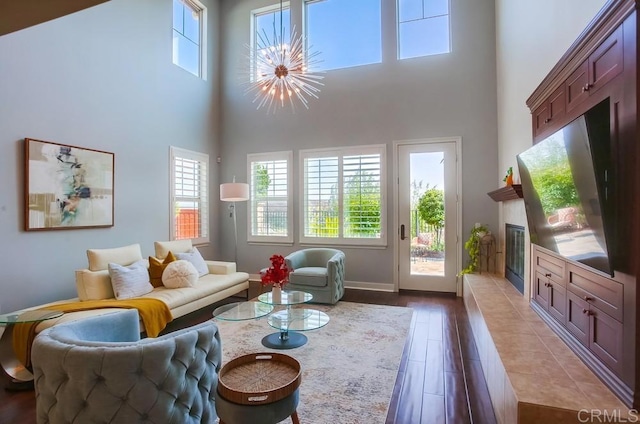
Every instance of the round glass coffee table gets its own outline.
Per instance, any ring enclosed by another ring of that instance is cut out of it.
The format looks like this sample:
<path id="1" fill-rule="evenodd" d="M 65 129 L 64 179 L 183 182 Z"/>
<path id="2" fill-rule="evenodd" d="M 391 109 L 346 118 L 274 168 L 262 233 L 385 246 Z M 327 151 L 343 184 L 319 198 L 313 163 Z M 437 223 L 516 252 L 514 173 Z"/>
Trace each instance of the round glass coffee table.
<path id="1" fill-rule="evenodd" d="M 213 316 L 217 319 L 225 321 L 240 321 L 261 318 L 273 312 L 274 306 L 261 302 L 249 301 L 247 302 L 236 302 L 223 305 L 217 308 L 213 312 Z"/>
<path id="2" fill-rule="evenodd" d="M 298 332 L 316 329 L 325 326 L 329 321 L 329 316 L 323 312 L 311 309 L 303 308 L 292 308 L 293 305 L 297 305 L 309 302 L 313 299 L 312 294 L 300 291 L 282 291 L 280 298 L 274 297 L 272 292 L 263 293 L 258 298 L 259 301 L 269 305 L 280 306 L 286 306 L 286 308 L 272 314 L 268 318 L 268 324 L 281 331 L 277 333 L 273 333 L 266 336 L 262 339 L 262 344 L 266 347 L 277 349 L 290 349 L 299 347 L 307 343 L 307 336 Z"/>
<path id="3" fill-rule="evenodd" d="M 0 367 L 8 379 L 6 386 L 6 390 L 18 390 L 31 389 L 33 386 L 33 374 L 16 357 L 13 347 L 13 325 L 21 323 L 35 323 L 51 319 L 57 318 L 63 315 L 63 312 L 52 310 L 30 310 L 19 313 L 0 314 L 0 327 L 6 327 L 4 330 L 0 339 Z"/>

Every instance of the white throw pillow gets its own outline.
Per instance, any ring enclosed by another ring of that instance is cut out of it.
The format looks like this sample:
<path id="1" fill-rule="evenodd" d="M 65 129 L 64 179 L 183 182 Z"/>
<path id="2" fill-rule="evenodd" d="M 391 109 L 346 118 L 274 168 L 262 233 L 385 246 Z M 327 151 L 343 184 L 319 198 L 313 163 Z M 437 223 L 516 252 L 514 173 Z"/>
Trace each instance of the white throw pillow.
<path id="1" fill-rule="evenodd" d="M 181 260 L 186 260 L 190 262 L 194 266 L 198 273 L 199 277 L 209 274 L 208 266 L 203 258 L 197 248 L 194 247 L 190 252 L 182 253 L 174 253 L 176 259 Z"/>
<path id="2" fill-rule="evenodd" d="M 193 287 L 198 281 L 198 272 L 194 266 L 187 260 L 177 260 L 168 264 L 164 271 L 163 270 L 162 279 L 163 285 L 168 288 L 174 288 Z"/>
<path id="3" fill-rule="evenodd" d="M 154 289 L 149 280 L 149 276 L 145 260 L 140 260 L 128 266 L 124 266 L 113 263 L 108 263 L 108 269 L 113 289 L 116 299 L 121 300 L 137 297 L 151 292 Z"/>

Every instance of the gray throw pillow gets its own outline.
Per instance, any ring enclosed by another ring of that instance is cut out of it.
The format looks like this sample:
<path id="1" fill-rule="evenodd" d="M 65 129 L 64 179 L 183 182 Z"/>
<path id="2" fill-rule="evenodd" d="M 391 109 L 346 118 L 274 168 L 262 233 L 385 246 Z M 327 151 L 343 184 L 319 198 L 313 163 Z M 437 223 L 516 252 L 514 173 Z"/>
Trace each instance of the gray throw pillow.
<path id="1" fill-rule="evenodd" d="M 197 248 L 193 247 L 190 252 L 180 253 L 175 253 L 174 256 L 179 260 L 186 260 L 190 262 L 194 266 L 198 272 L 199 277 L 209 274 L 208 266 L 200 253 Z"/>
<path id="2" fill-rule="evenodd" d="M 128 299 L 144 295 L 154 290 L 149 280 L 149 276 L 145 261 L 141 260 L 128 266 L 124 266 L 113 263 L 108 263 L 108 269 L 114 294 L 118 300 Z"/>

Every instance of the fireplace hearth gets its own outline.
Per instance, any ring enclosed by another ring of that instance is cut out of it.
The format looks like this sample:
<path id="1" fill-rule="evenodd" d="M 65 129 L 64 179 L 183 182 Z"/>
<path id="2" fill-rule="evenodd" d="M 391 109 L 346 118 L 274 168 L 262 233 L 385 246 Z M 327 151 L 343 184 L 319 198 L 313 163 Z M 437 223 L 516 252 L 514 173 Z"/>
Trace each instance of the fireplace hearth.
<path id="1" fill-rule="evenodd" d="M 524 294 L 524 286 L 525 238 L 525 227 L 509 224 L 505 224 L 506 229 L 505 234 L 505 276 L 514 286 L 520 293 Z"/>

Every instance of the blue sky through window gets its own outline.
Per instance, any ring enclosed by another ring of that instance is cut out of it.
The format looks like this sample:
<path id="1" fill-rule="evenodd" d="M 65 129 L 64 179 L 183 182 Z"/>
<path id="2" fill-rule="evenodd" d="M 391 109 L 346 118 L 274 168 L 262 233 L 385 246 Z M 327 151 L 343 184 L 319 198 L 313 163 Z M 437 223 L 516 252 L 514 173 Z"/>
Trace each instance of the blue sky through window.
<path id="1" fill-rule="evenodd" d="M 306 3 L 306 27 L 307 41 L 311 51 L 321 51 L 320 62 L 317 70 L 329 70 L 376 63 L 380 63 L 382 59 L 381 10 L 381 0 L 326 0 Z"/>
<path id="2" fill-rule="evenodd" d="M 200 76 L 200 13 L 189 6 L 180 0 L 173 0 L 173 63 L 197 76 Z"/>

